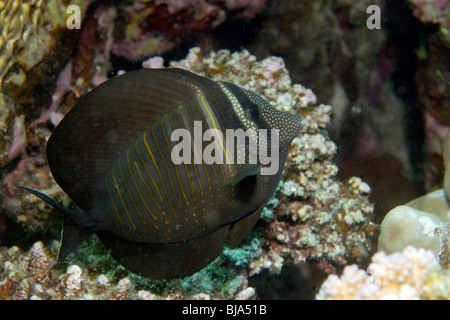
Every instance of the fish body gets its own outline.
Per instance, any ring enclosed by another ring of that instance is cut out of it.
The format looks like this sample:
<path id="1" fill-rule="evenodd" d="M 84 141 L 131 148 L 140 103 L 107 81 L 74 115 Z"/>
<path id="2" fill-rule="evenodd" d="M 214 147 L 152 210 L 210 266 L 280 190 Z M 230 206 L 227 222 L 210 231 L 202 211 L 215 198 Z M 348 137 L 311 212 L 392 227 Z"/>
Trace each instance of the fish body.
<path id="1" fill-rule="evenodd" d="M 26 189 L 64 212 L 65 225 L 59 258 L 63 259 L 94 231 L 114 257 L 129 270 L 151 278 L 175 278 L 189 275 L 204 267 L 219 255 L 226 240 L 234 248 L 252 228 L 264 206 L 277 188 L 292 139 L 297 136 L 301 128 L 301 116 L 279 112 L 259 96 L 230 83 L 213 81 L 181 69 L 164 69 L 144 69 L 128 73 L 105 82 L 82 98 L 63 119 L 49 138 L 46 150 L 48 164 L 56 181 L 83 211 L 69 211 L 36 190 Z"/>

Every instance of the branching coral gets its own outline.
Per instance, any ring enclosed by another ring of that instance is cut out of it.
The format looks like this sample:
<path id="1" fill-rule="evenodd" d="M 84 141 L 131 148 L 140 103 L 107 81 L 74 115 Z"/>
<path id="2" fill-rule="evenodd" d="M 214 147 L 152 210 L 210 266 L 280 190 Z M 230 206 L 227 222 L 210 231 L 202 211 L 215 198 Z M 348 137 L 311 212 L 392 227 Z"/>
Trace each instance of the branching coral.
<path id="1" fill-rule="evenodd" d="M 402 252 L 398 252 L 391 255 L 387 255 L 383 252 L 379 252 L 373 256 L 372 261 L 368 268 L 367 272 L 360 269 L 355 265 L 346 266 L 341 277 L 334 275 L 330 275 L 327 280 L 323 283 L 316 298 L 319 299 L 389 299 L 450 299 L 450 273 L 439 268 L 438 262 L 434 255 L 431 251 L 408 246 Z"/>
<path id="2" fill-rule="evenodd" d="M 55 263 L 56 250 L 54 244 L 51 249 L 44 248 L 43 242 L 36 242 L 26 254 L 16 247 L 0 249 L 0 263 L 2 267 L 0 277 L 0 299 L 30 299 L 34 300 L 49 299 L 63 299 L 67 300 L 82 299 L 103 299 L 122 300 L 129 299 L 150 300 L 173 299 L 208 299 L 222 297 L 204 293 L 189 294 L 190 290 L 185 289 L 180 285 L 172 285 L 171 290 L 142 290 L 136 289 L 136 275 L 118 277 L 113 274 L 99 274 L 93 269 L 83 269 L 74 263 L 66 267 L 54 267 Z M 255 292 L 253 288 L 236 286 L 234 292 L 228 292 L 228 298 L 234 297 L 244 299 L 254 298 Z M 151 286 L 150 282 L 147 287 Z"/>

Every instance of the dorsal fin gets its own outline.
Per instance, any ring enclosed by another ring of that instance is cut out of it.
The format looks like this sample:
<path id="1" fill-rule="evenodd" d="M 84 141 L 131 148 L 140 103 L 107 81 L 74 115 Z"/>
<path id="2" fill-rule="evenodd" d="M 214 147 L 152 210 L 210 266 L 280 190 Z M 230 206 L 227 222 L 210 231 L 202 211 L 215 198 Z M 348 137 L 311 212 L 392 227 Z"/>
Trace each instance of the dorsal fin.
<path id="1" fill-rule="evenodd" d="M 173 69 L 143 69 L 127 73 L 106 82 L 97 87 L 80 100 L 63 119 L 55 129 L 48 142 L 46 151 L 48 163 L 54 178 L 61 187 L 77 204 L 81 209 L 88 210 L 92 207 L 96 189 L 104 178 L 112 162 L 117 158 L 124 147 L 153 123 L 168 112 L 196 96 L 196 90 L 207 90 L 214 82 L 185 70 L 172 68 Z"/>

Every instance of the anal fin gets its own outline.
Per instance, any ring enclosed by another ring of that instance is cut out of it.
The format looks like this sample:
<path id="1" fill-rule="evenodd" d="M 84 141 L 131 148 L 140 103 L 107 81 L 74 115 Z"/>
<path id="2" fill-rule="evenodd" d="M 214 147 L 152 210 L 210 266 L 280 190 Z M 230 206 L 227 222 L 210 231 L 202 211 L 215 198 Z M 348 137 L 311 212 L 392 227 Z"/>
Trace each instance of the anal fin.
<path id="1" fill-rule="evenodd" d="M 63 215 L 63 228 L 61 234 L 60 247 L 58 253 L 57 261 L 60 262 L 64 260 L 71 252 L 78 248 L 83 242 L 89 238 L 92 233 L 94 233 L 94 228 L 81 228 L 76 225 L 71 218 Z"/>

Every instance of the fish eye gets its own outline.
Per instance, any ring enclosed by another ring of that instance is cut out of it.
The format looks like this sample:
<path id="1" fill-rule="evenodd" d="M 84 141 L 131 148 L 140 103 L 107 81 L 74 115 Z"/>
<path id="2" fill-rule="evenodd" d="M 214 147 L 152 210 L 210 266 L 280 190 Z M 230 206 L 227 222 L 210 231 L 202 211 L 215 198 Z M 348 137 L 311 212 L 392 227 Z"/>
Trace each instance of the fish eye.
<path id="1" fill-rule="evenodd" d="M 247 109 L 246 114 L 247 119 L 252 120 L 257 120 L 259 116 L 259 111 L 256 107 L 252 107 L 252 108 Z"/>

